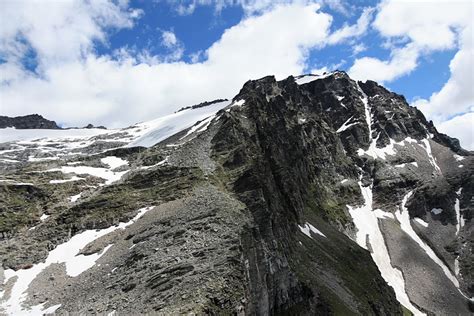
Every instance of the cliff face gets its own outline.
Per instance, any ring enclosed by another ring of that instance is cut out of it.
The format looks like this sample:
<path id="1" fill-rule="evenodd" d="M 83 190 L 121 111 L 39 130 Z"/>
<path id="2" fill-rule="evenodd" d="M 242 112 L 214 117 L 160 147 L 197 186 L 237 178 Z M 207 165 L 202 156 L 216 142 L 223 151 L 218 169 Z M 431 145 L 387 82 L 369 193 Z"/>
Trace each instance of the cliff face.
<path id="1" fill-rule="evenodd" d="M 37 114 L 30 115 L 14 117 L 0 116 L 0 128 L 4 128 L 13 127 L 17 129 L 60 129 L 56 122 L 48 120 Z"/>
<path id="2" fill-rule="evenodd" d="M 20 153 L 21 141 L 4 144 L 0 155 L 17 156 L 17 161 L 2 171 L 0 226 L 3 236 L 0 251 L 4 272 L 1 307 L 10 315 L 20 310 L 95 313 L 185 313 L 269 315 L 288 314 L 305 315 L 326 314 L 395 315 L 410 312 L 442 315 L 471 313 L 469 297 L 473 296 L 472 237 L 473 158 L 471 153 L 462 149 L 457 141 L 438 132 L 417 109 L 409 107 L 403 97 L 388 91 L 374 82 L 357 83 L 341 71 L 321 76 L 303 76 L 277 81 L 273 76 L 247 82 L 234 100 L 215 108 L 223 109 L 176 134 L 162 131 L 174 131 L 176 127 L 157 125 L 142 135 L 145 124 L 84 139 L 78 145 L 58 146 L 56 142 L 29 143 Z M 205 111 L 204 107 L 184 109 L 174 115 L 181 121 L 193 111 Z M 59 160 L 45 159 L 45 148 L 62 154 Z M 160 139 L 154 147 L 132 147 L 151 139 Z"/>

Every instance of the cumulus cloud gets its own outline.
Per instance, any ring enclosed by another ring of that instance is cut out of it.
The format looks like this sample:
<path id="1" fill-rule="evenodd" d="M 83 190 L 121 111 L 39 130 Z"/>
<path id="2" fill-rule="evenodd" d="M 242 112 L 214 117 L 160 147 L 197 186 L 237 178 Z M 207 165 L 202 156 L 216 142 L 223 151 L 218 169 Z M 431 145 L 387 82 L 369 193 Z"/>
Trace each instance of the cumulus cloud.
<path id="1" fill-rule="evenodd" d="M 184 46 L 182 42 L 178 39 L 173 31 L 162 31 L 162 45 L 168 49 L 169 53 L 169 54 L 165 56 L 164 60 L 167 62 L 172 61 L 176 61 L 182 58 L 184 51 Z"/>
<path id="2" fill-rule="evenodd" d="M 452 119 L 438 124 L 437 127 L 439 131 L 448 135 L 454 136 L 460 140 L 462 147 L 470 150 L 474 150 L 474 112 L 463 114 Z M 465 128 L 460 128 L 461 125 Z"/>
<path id="3" fill-rule="evenodd" d="M 409 73 L 415 69 L 417 65 L 417 61 L 419 54 L 419 50 L 413 45 L 407 45 L 407 46 L 393 50 L 391 54 L 391 60 L 386 61 L 371 57 L 363 57 L 355 60 L 349 71 L 350 76 L 358 80 L 364 80 L 371 79 L 380 82 L 391 81 Z"/>
<path id="4" fill-rule="evenodd" d="M 133 26 L 133 21 L 141 15 L 141 10 L 129 10 L 125 0 L 118 4 L 109 0 L 86 1 L 65 0 L 49 5 L 43 1 L 35 0 L 32 1 L 9 1 L 3 2 L 0 14 L 1 25 L 0 30 L 0 54 L 2 58 L 13 62 L 23 57 L 29 49 L 34 50 L 38 57 L 38 62 L 41 68 L 53 63 L 75 60 L 91 52 L 93 48 L 94 41 L 106 41 L 106 28 L 129 28 Z"/>
<path id="5" fill-rule="evenodd" d="M 202 6 L 212 6 L 216 14 L 220 14 L 224 8 L 237 6 L 241 7 L 246 16 L 255 15 L 259 15 L 272 10 L 277 6 L 286 5 L 291 5 L 295 4 L 300 5 L 318 4 L 322 6 L 327 7 L 336 12 L 338 12 L 346 16 L 351 16 L 350 7 L 347 1 L 337 0 L 183 0 L 178 2 L 175 0 L 154 0 L 157 2 L 161 2 L 165 1 L 173 6 L 176 12 L 180 15 L 190 15 L 194 13 L 197 7 Z"/>
<path id="6" fill-rule="evenodd" d="M 179 61 L 169 61 L 155 60 L 147 63 L 145 57 L 134 54 L 126 49 L 117 51 L 114 58 L 110 56 L 96 56 L 89 43 L 84 53 L 61 63 L 48 63 L 39 76 L 24 71 L 12 63 L 2 64 L 2 68 L 9 68 L 1 82 L 9 82 L 0 86 L 2 114 L 15 115 L 36 112 L 68 125 L 83 125 L 88 122 L 113 126 L 120 126 L 170 113 L 183 106 L 221 97 L 232 97 L 246 80 L 273 73 L 280 78 L 300 73 L 307 67 L 306 60 L 309 49 L 325 45 L 332 19 L 330 15 L 320 12 L 318 5 L 287 5 L 278 7 L 259 16 L 251 16 L 225 31 L 220 39 L 204 52 L 208 59 L 192 64 Z M 162 39 L 171 46 L 180 40 L 167 33 Z M 93 32 L 85 43 L 92 42 L 98 32 Z M 119 9 L 124 14 L 130 14 L 130 9 Z M 55 58 L 54 50 L 45 55 Z M 44 51 L 38 50 L 41 59 Z M 51 37 L 54 32 L 43 34 Z M 122 27 L 129 27 L 126 22 Z M 100 26 L 93 26 L 102 31 Z"/>
<path id="7" fill-rule="evenodd" d="M 349 71 L 352 76 L 361 80 L 372 79 L 384 82 L 392 81 L 411 72 L 416 69 L 420 56 L 429 54 L 435 51 L 457 48 L 458 43 L 457 39 L 464 28 L 471 24 L 473 6 L 472 2 L 467 0 L 455 1 L 442 0 L 435 3 L 427 1 L 385 0 L 379 5 L 373 26 L 386 41 L 392 49 L 389 60 L 383 60 L 366 56 L 355 60 L 354 64 Z M 397 45 L 397 42 L 406 43 Z"/>
<path id="8" fill-rule="evenodd" d="M 331 34 L 328 39 L 328 44 L 337 44 L 342 42 L 348 39 L 352 39 L 360 36 L 365 34 L 370 23 L 372 18 L 372 14 L 375 8 L 367 8 L 363 10 L 363 11 L 356 24 L 352 25 L 345 25 Z"/>

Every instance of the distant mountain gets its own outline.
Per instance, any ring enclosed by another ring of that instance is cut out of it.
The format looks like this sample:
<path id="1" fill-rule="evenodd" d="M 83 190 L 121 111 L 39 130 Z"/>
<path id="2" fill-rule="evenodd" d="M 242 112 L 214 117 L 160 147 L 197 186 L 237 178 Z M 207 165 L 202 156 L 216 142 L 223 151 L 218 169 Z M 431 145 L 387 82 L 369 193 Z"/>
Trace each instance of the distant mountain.
<path id="1" fill-rule="evenodd" d="M 9 315 L 39 314 L 162 315 L 471 315 L 474 311 L 474 218 L 474 154 L 461 148 L 457 140 L 443 134 L 415 108 L 408 105 L 405 98 L 371 81 L 357 82 L 341 71 L 318 75 L 291 76 L 278 82 L 273 75 L 247 82 L 231 101 L 203 102 L 167 116 L 115 130 L 85 129 L 26 131 L 11 129 L 0 131 L 0 312 Z"/>
<path id="2" fill-rule="evenodd" d="M 18 129 L 60 129 L 56 122 L 45 119 L 43 116 L 36 114 L 30 114 L 32 115 L 20 116 L 16 117 L 0 116 L 0 128 L 5 128 L 12 127 Z"/>

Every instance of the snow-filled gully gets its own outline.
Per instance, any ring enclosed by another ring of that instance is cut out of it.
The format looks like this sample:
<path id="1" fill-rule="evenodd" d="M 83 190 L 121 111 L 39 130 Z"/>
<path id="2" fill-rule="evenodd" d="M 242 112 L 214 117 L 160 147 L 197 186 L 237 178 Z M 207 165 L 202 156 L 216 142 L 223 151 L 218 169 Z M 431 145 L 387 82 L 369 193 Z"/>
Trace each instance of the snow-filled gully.
<path id="1" fill-rule="evenodd" d="M 379 218 L 393 218 L 393 214 L 379 210 L 373 210 L 372 205 L 373 197 L 372 186 L 363 187 L 361 181 L 358 181 L 364 200 L 364 205 L 356 208 L 347 205 L 350 214 L 357 229 L 356 241 L 362 248 L 369 249 L 368 245 L 370 245 L 371 255 L 374 261 L 378 267 L 382 276 L 389 285 L 393 287 L 398 301 L 415 315 L 425 315 L 414 306 L 410 301 L 405 289 L 405 282 L 401 271 L 395 268 L 391 264 L 391 260 L 381 231 L 378 222 Z"/>
<path id="2" fill-rule="evenodd" d="M 52 313 L 61 306 L 60 304 L 44 309 L 46 302 L 29 308 L 24 307 L 23 304 L 27 297 L 26 293 L 32 281 L 44 270 L 52 264 L 65 264 L 67 276 L 75 277 L 94 266 L 97 260 L 106 253 L 113 244 L 106 246 L 101 252 L 85 256 L 77 253 L 91 242 L 116 230 L 125 228 L 135 222 L 153 207 L 147 207 L 139 209 L 137 215 L 129 221 L 120 223 L 116 226 L 112 226 L 108 228 L 99 230 L 88 230 L 74 236 L 66 242 L 59 245 L 51 251 L 45 261 L 35 264 L 30 269 L 21 269 L 16 271 L 9 269 L 4 271 L 4 281 L 3 286 L 5 287 L 10 280 L 16 279 L 10 291 L 8 291 L 4 288 L 0 293 L 0 313 L 2 310 L 8 315 L 41 315 L 47 313 Z"/>
<path id="3" fill-rule="evenodd" d="M 446 276 L 458 289 L 462 295 L 466 297 L 459 289 L 459 282 L 444 263 L 427 244 L 422 241 L 412 228 L 408 211 L 405 206 L 412 193 L 410 192 L 404 196 L 399 209 L 395 214 L 389 212 L 385 212 L 379 209 L 373 210 L 372 204 L 373 198 L 372 185 L 364 187 L 361 182 L 362 176 L 360 174 L 360 179 L 358 183 L 361 190 L 365 205 L 358 207 L 347 206 L 350 214 L 357 229 L 356 242 L 362 247 L 371 251 L 371 256 L 378 267 L 382 276 L 389 285 L 393 287 L 398 301 L 415 315 L 425 315 L 412 304 L 405 289 L 405 282 L 402 272 L 391 265 L 391 259 L 382 233 L 379 226 L 379 219 L 389 218 L 396 219 L 400 224 L 401 229 L 417 243 L 437 265 L 439 265 Z M 416 140 L 409 137 L 399 143 L 391 139 L 390 144 L 381 149 L 376 146 L 377 140 L 380 134 L 374 138 L 372 127 L 372 115 L 368 97 L 358 85 L 358 90 L 362 95 L 361 100 L 363 104 L 370 143 L 367 149 L 358 149 L 358 156 L 366 155 L 384 160 L 385 160 L 387 155 L 395 155 L 396 151 L 394 145 L 404 146 L 405 142 L 418 144 L 426 152 L 429 161 L 436 173 L 441 174 L 441 170 L 438 165 L 431 151 L 431 147 L 428 139 L 421 140 L 421 144 Z M 459 199 L 456 199 L 455 209 L 457 217 L 456 234 L 458 234 L 463 221 L 459 208 Z M 342 125 L 337 132 L 342 131 L 349 127 L 351 118 Z M 426 227 L 428 224 L 419 219 L 420 224 Z M 455 269 L 458 270 L 458 263 L 456 259 L 455 265 Z M 461 192 L 458 190 L 457 195 L 459 196 Z"/>
<path id="4" fill-rule="evenodd" d="M 413 229 L 411 225 L 410 220 L 409 213 L 405 205 L 413 193 L 413 191 L 410 191 L 404 196 L 401 204 L 401 208 L 395 212 L 395 216 L 400 223 L 401 229 L 415 241 L 427 254 L 435 263 L 439 265 L 448 279 L 459 289 L 459 282 L 449 269 L 444 263 L 435 253 L 416 233 Z"/>
<path id="5" fill-rule="evenodd" d="M 362 181 L 358 182 L 364 201 L 364 205 L 356 208 L 347 205 L 350 214 L 357 229 L 356 242 L 362 247 L 371 251 L 372 258 L 378 267 L 382 276 L 389 285 L 393 287 L 398 301 L 416 315 L 425 315 L 411 304 L 405 289 L 405 282 L 401 271 L 395 268 L 391 265 L 391 261 L 385 241 L 378 222 L 379 219 L 388 218 L 396 219 L 400 224 L 401 229 L 416 242 L 441 269 L 446 276 L 458 289 L 461 294 L 468 299 L 471 299 L 459 290 L 459 282 L 455 276 L 441 259 L 436 254 L 416 233 L 412 228 L 408 211 L 406 207 L 406 203 L 413 193 L 412 191 L 408 192 L 403 198 L 399 209 L 394 214 L 377 209 L 373 210 L 372 205 L 373 197 L 372 186 L 362 186 Z M 458 220 L 456 235 L 461 225 L 461 217 L 458 213 L 459 205 L 459 201 L 457 198 L 455 206 Z M 458 270 L 458 262 L 455 262 L 456 270 Z M 459 195 L 461 190 L 455 193 Z"/>

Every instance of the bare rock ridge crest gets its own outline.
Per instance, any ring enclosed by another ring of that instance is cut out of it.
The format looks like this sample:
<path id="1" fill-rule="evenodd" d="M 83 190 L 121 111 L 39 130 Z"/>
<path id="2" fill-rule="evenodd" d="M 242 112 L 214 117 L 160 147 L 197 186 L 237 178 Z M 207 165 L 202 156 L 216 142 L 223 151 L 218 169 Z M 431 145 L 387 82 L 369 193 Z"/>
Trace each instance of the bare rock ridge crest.
<path id="1" fill-rule="evenodd" d="M 408 105 L 405 98 L 371 81 L 357 83 L 342 71 L 318 75 L 291 76 L 278 82 L 273 75 L 247 82 L 232 100 L 221 99 L 184 108 L 168 116 L 116 130 L 85 129 L 50 131 L 42 136 L 8 130 L 11 135 L 0 144 L 0 315 L 33 314 L 129 314 L 343 315 L 471 315 L 474 311 L 473 219 L 474 154 L 462 148 L 457 140 L 438 132 L 419 110 Z M 15 128 L 59 128 L 54 122 L 36 118 L 36 124 L 16 118 Z M 10 127 L 12 118 L 0 117 L 1 127 Z"/>

